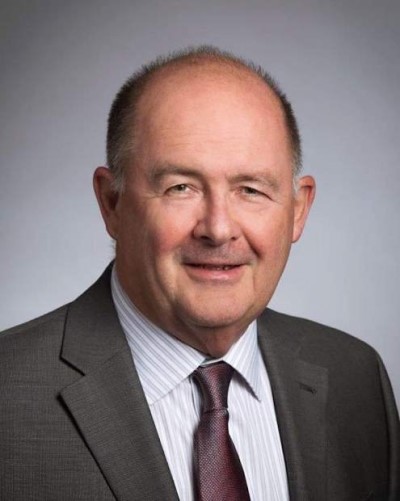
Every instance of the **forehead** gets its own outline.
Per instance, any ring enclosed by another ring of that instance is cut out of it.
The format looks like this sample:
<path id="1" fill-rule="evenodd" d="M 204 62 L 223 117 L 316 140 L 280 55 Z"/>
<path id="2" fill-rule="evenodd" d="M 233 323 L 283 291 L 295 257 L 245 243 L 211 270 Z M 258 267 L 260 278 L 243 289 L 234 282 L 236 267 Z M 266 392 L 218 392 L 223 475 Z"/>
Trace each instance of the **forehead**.
<path id="1" fill-rule="evenodd" d="M 247 71 L 211 65 L 168 69 L 160 72 L 149 85 L 138 104 L 135 139 L 136 146 L 141 152 L 170 151 L 181 152 L 185 150 L 201 153 L 205 150 L 215 148 L 221 158 L 225 149 L 229 155 L 244 154 L 248 149 L 258 150 L 257 155 L 271 154 L 273 152 L 289 153 L 287 134 L 284 116 L 278 99 L 261 78 Z"/>
<path id="2" fill-rule="evenodd" d="M 272 115 L 284 119 L 280 103 L 274 93 L 260 77 L 247 69 L 219 63 L 204 63 L 199 65 L 181 65 L 163 68 L 156 73 L 149 82 L 137 105 L 139 122 L 144 119 L 157 117 L 165 111 L 171 112 L 172 117 L 176 117 L 178 112 L 194 110 L 201 111 L 205 107 L 209 111 L 208 103 L 219 104 L 218 109 L 219 113 L 226 106 L 226 114 L 233 108 L 246 106 L 250 110 L 257 108 L 261 113 L 265 112 L 265 119 Z"/>

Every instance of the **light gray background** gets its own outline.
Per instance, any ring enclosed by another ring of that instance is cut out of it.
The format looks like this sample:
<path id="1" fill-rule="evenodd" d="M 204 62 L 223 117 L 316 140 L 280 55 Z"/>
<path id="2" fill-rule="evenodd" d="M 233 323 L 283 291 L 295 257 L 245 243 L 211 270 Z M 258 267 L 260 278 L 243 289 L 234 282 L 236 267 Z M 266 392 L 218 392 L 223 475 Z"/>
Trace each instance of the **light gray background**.
<path id="1" fill-rule="evenodd" d="M 140 1 L 70 0 L 66 1 L 2 0 L 0 4 L 1 34 L 0 180 L 1 248 L 0 271 L 0 329 L 35 317 L 72 299 L 96 279 L 113 255 L 112 246 L 105 232 L 92 192 L 91 179 L 94 168 L 104 162 L 104 142 L 107 112 L 114 94 L 130 72 L 156 55 L 191 44 L 211 43 L 251 58 L 266 67 L 286 89 L 298 116 L 304 141 L 305 171 L 317 177 L 318 196 L 303 238 L 294 246 L 291 259 L 271 306 L 282 311 L 315 319 L 347 331 L 377 347 L 386 364 L 399 401 L 400 393 L 399 286 L 400 214 L 399 133 L 400 69 L 400 2 L 393 0 L 299 0 L 295 1 L 255 0 L 152 0 Z"/>

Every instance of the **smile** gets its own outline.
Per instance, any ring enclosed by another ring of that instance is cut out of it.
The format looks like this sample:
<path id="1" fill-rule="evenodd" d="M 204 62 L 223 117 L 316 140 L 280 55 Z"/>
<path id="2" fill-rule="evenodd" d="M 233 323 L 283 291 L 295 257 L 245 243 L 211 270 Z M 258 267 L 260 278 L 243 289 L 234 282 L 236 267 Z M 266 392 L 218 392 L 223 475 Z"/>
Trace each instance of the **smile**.
<path id="1" fill-rule="evenodd" d="M 219 263 L 215 264 L 207 263 L 185 263 L 186 272 L 190 278 L 196 282 L 203 283 L 207 283 L 231 285 L 236 284 L 242 279 L 244 271 L 244 266 L 241 264 L 225 264 Z"/>
<path id="2" fill-rule="evenodd" d="M 203 264 L 190 264 L 188 265 L 194 267 L 198 268 L 211 270 L 222 271 L 227 271 L 231 269 L 236 268 L 241 265 L 223 265 Z"/>

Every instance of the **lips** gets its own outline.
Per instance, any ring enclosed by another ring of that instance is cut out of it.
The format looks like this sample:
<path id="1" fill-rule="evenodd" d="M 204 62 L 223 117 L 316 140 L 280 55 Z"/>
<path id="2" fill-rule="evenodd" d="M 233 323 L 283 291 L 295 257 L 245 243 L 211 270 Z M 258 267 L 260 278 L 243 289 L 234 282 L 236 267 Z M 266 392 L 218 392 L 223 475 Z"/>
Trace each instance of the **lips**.
<path id="1" fill-rule="evenodd" d="M 189 262 L 184 264 L 187 273 L 190 278 L 196 282 L 204 284 L 211 284 L 215 285 L 219 284 L 224 286 L 237 284 L 243 276 L 244 268 L 243 264 L 221 263 L 193 263 Z"/>
<path id="2" fill-rule="evenodd" d="M 223 264 L 199 264 L 187 263 L 187 265 L 193 267 L 203 269 L 219 271 L 227 271 L 236 268 L 241 265 Z"/>

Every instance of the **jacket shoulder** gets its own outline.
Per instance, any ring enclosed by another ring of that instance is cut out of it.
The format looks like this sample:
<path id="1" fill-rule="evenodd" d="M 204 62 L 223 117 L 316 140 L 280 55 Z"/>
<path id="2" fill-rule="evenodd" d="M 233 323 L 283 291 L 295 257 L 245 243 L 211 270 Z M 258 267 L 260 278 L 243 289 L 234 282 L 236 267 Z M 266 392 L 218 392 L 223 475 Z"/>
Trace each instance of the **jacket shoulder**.
<path id="1" fill-rule="evenodd" d="M 62 331 L 68 307 L 68 305 L 64 305 L 50 312 L 31 320 L 0 332 L 0 346 L 9 343 L 17 342 L 20 339 L 28 337 L 32 339 L 39 335 L 40 336 L 47 333 L 53 333 L 60 330 Z"/>
<path id="2" fill-rule="evenodd" d="M 52 386 L 56 381 L 54 375 L 59 373 L 60 363 L 60 356 L 63 339 L 65 320 L 68 307 L 64 306 L 28 322 L 11 328 L 0 333 L 0 385 L 16 385 L 20 388 L 24 385 L 32 385 L 32 380 L 36 386 Z"/>
<path id="3" fill-rule="evenodd" d="M 293 336 L 300 345 L 303 352 L 307 353 L 317 353 L 323 359 L 329 359 L 336 356 L 354 356 L 354 354 L 376 360 L 379 356 L 374 348 L 364 341 L 350 334 L 343 331 L 308 319 L 280 313 L 267 308 L 260 318 L 261 322 L 266 326 L 267 331 L 284 332 L 288 335 Z"/>

